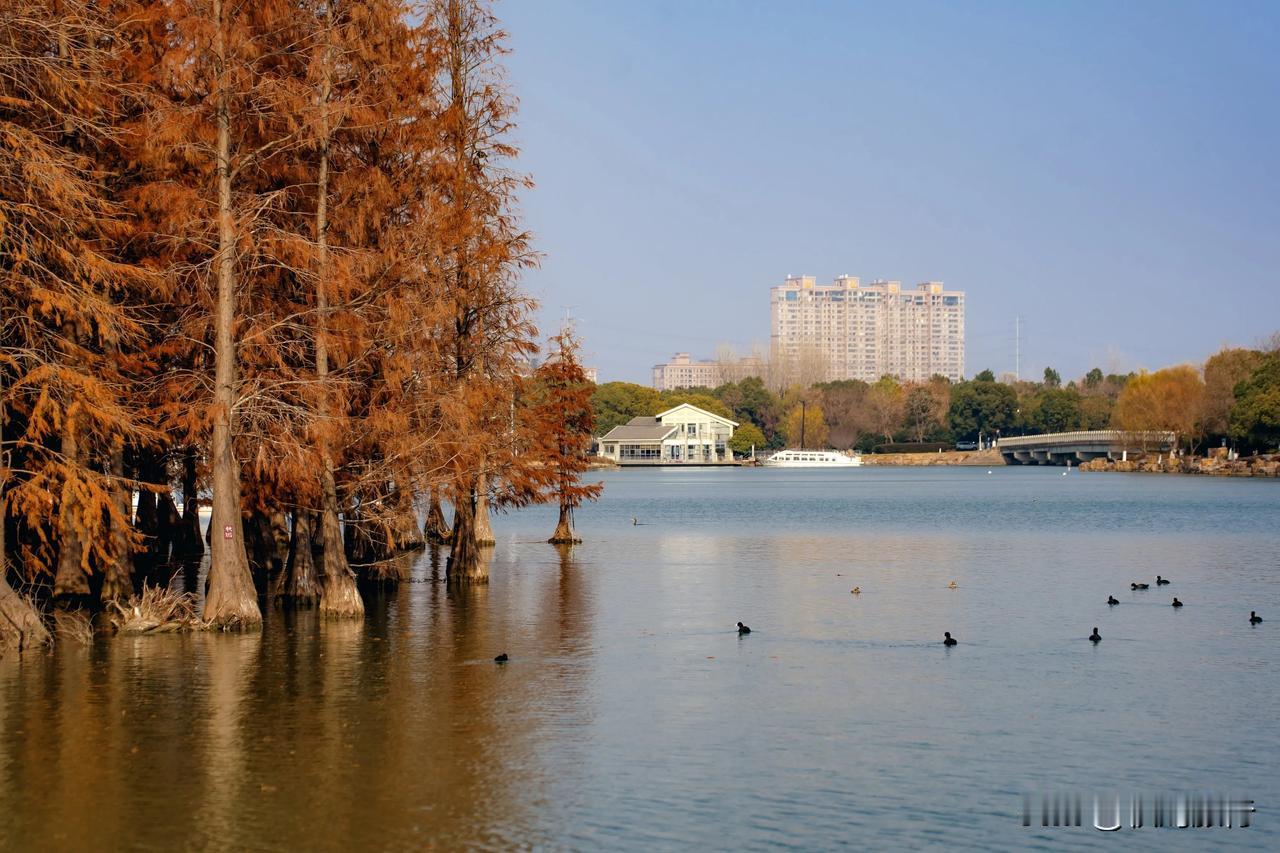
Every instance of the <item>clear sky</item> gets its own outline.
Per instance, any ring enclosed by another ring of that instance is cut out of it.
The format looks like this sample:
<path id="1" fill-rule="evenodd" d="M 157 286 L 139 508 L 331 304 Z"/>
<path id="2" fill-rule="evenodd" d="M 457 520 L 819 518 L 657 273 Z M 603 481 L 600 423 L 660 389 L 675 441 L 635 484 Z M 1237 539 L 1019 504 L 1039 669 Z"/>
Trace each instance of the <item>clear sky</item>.
<path id="1" fill-rule="evenodd" d="M 906 286 L 933 279 L 967 292 L 967 374 L 1014 369 L 1014 316 L 1023 316 L 1023 376 L 1038 376 L 1046 364 L 1073 378 L 1095 365 L 1116 371 L 1201 360 L 1224 344 L 1254 344 L 1280 323 L 1280 2 L 1031 2 L 871 3 L 678 0 L 508 0 L 495 7 L 510 36 L 509 81 L 520 102 L 521 164 L 538 185 L 523 201 L 525 219 L 545 257 L 527 286 L 542 303 L 543 328 L 554 329 L 568 307 L 602 380 L 649 381 L 649 368 L 679 350 L 710 359 L 719 343 L 768 345 L 768 290 L 789 274 L 897 279 Z"/>

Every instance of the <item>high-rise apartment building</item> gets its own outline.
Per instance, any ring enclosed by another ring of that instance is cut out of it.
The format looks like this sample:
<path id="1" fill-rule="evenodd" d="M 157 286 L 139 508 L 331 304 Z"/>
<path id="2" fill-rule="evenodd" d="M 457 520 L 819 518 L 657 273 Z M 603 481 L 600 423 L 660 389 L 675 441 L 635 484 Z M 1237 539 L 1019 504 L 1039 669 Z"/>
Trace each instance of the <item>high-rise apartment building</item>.
<path id="1" fill-rule="evenodd" d="M 926 381 L 937 373 L 958 382 L 964 377 L 964 292 L 945 290 L 941 282 L 924 282 L 912 290 L 904 290 L 898 281 L 875 281 L 863 286 L 855 276 L 837 276 L 833 285 L 818 285 L 813 276 L 788 276 L 783 285 L 771 288 L 771 357 L 782 370 L 809 380 L 857 379 L 872 382 L 887 374 L 909 381 Z"/>

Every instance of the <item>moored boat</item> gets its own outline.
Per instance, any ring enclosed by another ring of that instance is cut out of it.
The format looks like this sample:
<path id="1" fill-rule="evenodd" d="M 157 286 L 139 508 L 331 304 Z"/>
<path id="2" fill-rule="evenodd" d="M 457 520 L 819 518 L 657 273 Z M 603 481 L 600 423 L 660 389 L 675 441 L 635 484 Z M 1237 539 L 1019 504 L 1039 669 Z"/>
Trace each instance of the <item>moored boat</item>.
<path id="1" fill-rule="evenodd" d="M 860 456 L 833 450 L 810 450 L 788 449 L 774 454 L 761 463 L 768 467 L 809 468 L 859 467 L 863 464 Z"/>

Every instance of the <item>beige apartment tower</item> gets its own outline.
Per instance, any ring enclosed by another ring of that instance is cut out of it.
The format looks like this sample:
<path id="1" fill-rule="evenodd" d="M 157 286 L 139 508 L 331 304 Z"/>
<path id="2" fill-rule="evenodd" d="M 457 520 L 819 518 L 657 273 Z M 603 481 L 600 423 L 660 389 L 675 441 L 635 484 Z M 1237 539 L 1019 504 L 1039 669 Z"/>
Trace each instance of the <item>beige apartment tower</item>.
<path id="1" fill-rule="evenodd" d="M 960 382 L 964 372 L 965 307 L 963 291 L 945 290 L 941 282 L 927 282 L 905 291 L 897 281 L 874 281 L 863 286 L 855 276 L 838 276 L 832 285 L 817 285 L 814 276 L 788 276 L 782 285 L 771 288 L 771 357 L 790 382 L 853 379 L 873 382 L 887 374 L 906 381 L 927 382 L 935 373 Z"/>

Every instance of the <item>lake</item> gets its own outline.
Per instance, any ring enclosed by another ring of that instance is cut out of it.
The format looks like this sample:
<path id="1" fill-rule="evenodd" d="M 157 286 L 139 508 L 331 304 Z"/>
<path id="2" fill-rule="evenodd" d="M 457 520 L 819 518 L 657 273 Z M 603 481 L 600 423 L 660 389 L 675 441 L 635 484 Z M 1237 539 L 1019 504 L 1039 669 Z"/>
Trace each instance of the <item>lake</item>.
<path id="1" fill-rule="evenodd" d="M 603 499 L 578 511 L 579 547 L 547 546 L 556 516 L 547 506 L 496 517 L 490 585 L 472 590 L 446 589 L 439 550 L 415 556 L 413 582 L 370 596 L 364 624 L 320 624 L 312 613 L 269 612 L 261 634 L 121 637 L 0 662 L 0 848 L 174 850 L 509 848 L 591 849 L 794 848 L 1084 849 L 1117 842 L 1136 849 L 1280 849 L 1280 663 L 1280 482 L 1151 475 L 1087 474 L 1055 468 L 865 468 L 849 470 L 671 469 L 606 471 Z M 1092 796 L 1168 795 L 1221 794 L 1257 801 L 1249 829 L 1123 829 L 1111 837 L 1090 828 Z M 1022 827 L 1023 794 L 1082 794 L 1085 828 Z M 1248 625 L 1250 609 L 1268 620 Z"/>

